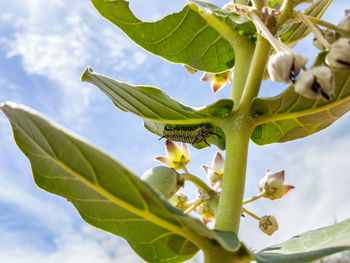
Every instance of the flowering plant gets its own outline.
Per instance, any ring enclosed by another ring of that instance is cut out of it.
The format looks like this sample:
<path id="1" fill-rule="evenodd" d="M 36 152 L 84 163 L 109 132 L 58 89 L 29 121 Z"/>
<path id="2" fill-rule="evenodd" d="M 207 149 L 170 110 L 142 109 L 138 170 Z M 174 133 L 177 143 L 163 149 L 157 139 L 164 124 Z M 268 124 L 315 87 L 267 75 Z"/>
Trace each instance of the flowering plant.
<path id="1" fill-rule="evenodd" d="M 133 14 L 126 0 L 90 0 L 97 11 L 127 34 L 133 41 L 148 51 L 171 62 L 184 64 L 190 72 L 204 71 L 202 80 L 211 82 L 212 92 L 217 92 L 232 81 L 231 97 L 201 108 L 185 106 L 155 87 L 130 85 L 96 73 L 90 67 L 83 73 L 82 80 L 94 84 L 111 99 L 117 108 L 142 118 L 146 129 L 166 140 L 166 155 L 154 158 L 164 165 L 151 168 L 139 178 L 118 162 L 70 133 L 54 125 L 31 109 L 11 103 L 5 103 L 0 107 L 12 124 L 15 139 L 19 147 L 31 162 L 34 179 L 38 186 L 50 192 L 63 196 L 73 204 L 87 223 L 126 239 L 138 255 L 149 262 L 183 262 L 194 256 L 199 250 L 203 251 L 205 262 L 310 262 L 330 254 L 349 249 L 350 235 L 350 220 L 325 228 L 303 234 L 283 243 L 255 252 L 237 238 L 242 216 L 250 216 L 258 220 L 260 230 L 271 236 L 279 228 L 274 215 L 257 216 L 244 206 L 262 197 L 272 200 L 283 198 L 294 187 L 284 183 L 286 171 L 267 172 L 258 184 L 260 193 L 243 201 L 249 141 L 262 145 L 290 141 L 313 134 L 329 126 L 349 110 L 350 96 L 350 32 L 349 11 L 345 11 L 345 18 L 336 26 L 320 19 L 332 0 L 317 0 L 302 11 L 295 10 L 302 3 L 309 3 L 309 0 L 235 0 L 221 8 L 205 1 L 192 0 L 179 12 L 152 23 L 142 22 Z M 224 158 L 219 152 L 214 156 L 211 166 L 203 165 L 208 184 L 189 171 L 190 154 L 187 143 L 200 150 L 213 144 L 226 153 Z M 321 50 L 311 67 L 306 66 L 309 58 L 293 52 L 291 47 L 311 32 L 315 35 L 314 45 Z M 273 98 L 259 98 L 260 84 L 267 78 L 290 85 L 284 92 Z M 188 182 L 193 183 L 197 189 L 197 197 L 191 200 L 181 188 Z M 342 229 L 342 235 L 337 234 L 338 229 Z M 181 148 L 174 141 L 182 142 Z"/>

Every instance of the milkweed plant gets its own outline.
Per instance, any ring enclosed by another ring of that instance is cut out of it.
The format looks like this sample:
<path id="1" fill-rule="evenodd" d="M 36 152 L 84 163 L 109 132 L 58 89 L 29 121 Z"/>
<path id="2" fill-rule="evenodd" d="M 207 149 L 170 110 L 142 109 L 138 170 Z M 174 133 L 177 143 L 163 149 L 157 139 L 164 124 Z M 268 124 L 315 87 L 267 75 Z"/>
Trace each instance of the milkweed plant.
<path id="1" fill-rule="evenodd" d="M 295 187 L 285 183 L 285 170 L 267 171 L 259 180 L 256 195 L 244 200 L 244 195 L 248 148 L 250 140 L 259 145 L 285 142 L 311 135 L 329 126 L 350 109 L 350 10 L 345 10 L 345 16 L 335 25 L 320 19 L 332 0 L 234 0 L 221 7 L 204 1 L 192 0 L 179 12 L 171 14 L 155 22 L 143 22 L 133 15 L 126 0 L 90 0 L 100 15 L 118 27 L 133 41 L 146 50 L 171 62 L 182 64 L 189 73 L 204 72 L 200 80 L 209 82 L 214 93 L 232 83 L 230 97 L 200 108 L 187 106 L 173 99 L 158 88 L 147 86 L 134 86 L 97 73 L 87 67 L 81 79 L 98 87 L 120 110 L 132 113 L 141 118 L 146 129 L 159 137 L 161 143 L 165 143 L 165 155 L 154 158 L 160 163 L 138 176 L 104 153 L 53 124 L 29 108 L 9 102 L 3 103 L 1 108 L 11 123 L 16 143 L 30 161 L 35 182 L 42 189 L 64 197 L 73 204 L 85 221 L 91 225 L 124 238 L 135 252 L 147 262 L 185 262 L 202 250 L 205 263 L 252 262 L 266 263 L 289 262 L 311 262 L 328 255 L 350 249 L 350 220 L 299 235 L 283 243 L 254 252 L 237 238 L 242 217 L 252 217 L 257 220 L 256 230 L 271 236 L 280 227 L 274 215 L 257 215 L 245 205 L 261 198 L 266 198 L 268 202 L 282 198 Z M 190 154 L 189 147 L 196 151 L 210 146 L 219 149 L 211 163 L 202 165 L 207 182 L 189 171 Z M 313 45 L 320 51 L 314 59 L 293 51 L 293 46 L 309 34 L 314 34 Z M 267 79 L 285 84 L 286 88 L 279 96 L 265 98 L 259 97 L 260 85 Z M 194 184 L 197 193 L 185 193 L 184 184 Z"/>

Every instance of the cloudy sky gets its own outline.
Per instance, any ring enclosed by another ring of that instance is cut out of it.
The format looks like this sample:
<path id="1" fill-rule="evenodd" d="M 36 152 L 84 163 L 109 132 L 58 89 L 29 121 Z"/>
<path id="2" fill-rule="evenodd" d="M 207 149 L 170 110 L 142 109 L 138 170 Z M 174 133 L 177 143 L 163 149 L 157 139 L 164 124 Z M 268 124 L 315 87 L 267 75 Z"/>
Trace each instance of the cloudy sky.
<path id="1" fill-rule="evenodd" d="M 132 84 L 144 84 L 158 87 L 181 102 L 193 106 L 203 106 L 230 95 L 228 87 L 213 96 L 208 83 L 199 82 L 200 73 L 191 76 L 179 65 L 169 63 L 160 58 L 150 55 L 127 39 L 119 30 L 99 16 L 88 0 L 0 0 L 0 101 L 13 101 L 33 108 L 82 136 L 111 155 L 139 175 L 156 164 L 153 158 L 164 153 L 164 142 L 159 142 L 158 137 L 146 131 L 137 117 L 120 111 L 96 88 L 80 81 L 81 74 L 87 66 L 91 66 L 95 71 Z M 256 250 L 287 239 L 302 232 L 334 223 L 350 217 L 349 187 L 350 183 L 350 163 L 348 159 L 350 151 L 349 115 L 345 115 L 329 128 L 313 136 L 287 143 L 259 147 L 251 144 L 249 155 L 246 198 L 258 193 L 257 183 L 267 169 L 275 170 L 286 169 L 286 182 L 297 187 L 280 201 L 259 200 L 248 206 L 250 210 L 261 216 L 269 214 L 275 215 L 281 228 L 271 238 L 259 232 L 256 221 L 248 217 L 242 219 L 240 237 L 250 247 Z M 70 203 L 59 197 L 42 191 L 34 185 L 28 161 L 15 145 L 9 123 L 4 115 L 0 114 L 0 262 L 16 263 L 111 262 L 142 262 L 132 251 L 122 239 L 96 229 L 84 223 Z M 140 0 L 130 2 L 132 9 L 139 18 L 152 21 L 179 10 L 187 3 L 183 1 Z M 204 178 L 200 165 L 209 164 L 217 149 L 212 147 L 201 151 L 191 148 L 191 171 Z M 343 16 L 344 0 L 334 0 L 333 4 L 324 17 L 329 21 L 337 23 L 339 18 Z M 266 96 L 278 94 L 284 86 L 266 82 L 261 93 Z M 315 52 L 308 37 L 296 50 L 312 56 Z M 216 5 L 223 5 L 224 1 L 217 1 Z"/>

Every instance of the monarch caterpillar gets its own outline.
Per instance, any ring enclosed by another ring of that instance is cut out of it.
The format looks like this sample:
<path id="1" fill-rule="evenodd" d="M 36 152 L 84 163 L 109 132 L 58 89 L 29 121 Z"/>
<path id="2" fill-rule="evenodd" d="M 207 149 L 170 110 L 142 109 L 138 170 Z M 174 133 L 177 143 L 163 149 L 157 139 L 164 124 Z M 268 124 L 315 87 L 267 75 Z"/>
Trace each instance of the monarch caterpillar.
<path id="1" fill-rule="evenodd" d="M 209 146 L 210 146 L 206 140 L 207 139 L 208 139 L 210 135 L 216 135 L 220 138 L 222 137 L 218 134 L 213 132 L 213 127 L 211 124 L 207 123 L 203 123 L 196 127 L 190 127 L 184 128 L 186 127 L 176 128 L 170 128 L 165 126 L 163 131 L 163 135 L 159 140 L 163 139 L 161 138 L 166 138 L 167 140 L 174 141 L 178 141 L 193 144 L 191 145 L 197 144 L 203 141 Z"/>

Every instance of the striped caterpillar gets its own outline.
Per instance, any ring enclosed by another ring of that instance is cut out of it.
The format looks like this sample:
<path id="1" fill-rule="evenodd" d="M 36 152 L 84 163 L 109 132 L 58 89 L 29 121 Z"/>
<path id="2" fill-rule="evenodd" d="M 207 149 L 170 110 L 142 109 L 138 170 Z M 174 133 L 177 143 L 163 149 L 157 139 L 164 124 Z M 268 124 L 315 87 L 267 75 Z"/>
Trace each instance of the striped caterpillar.
<path id="1" fill-rule="evenodd" d="M 175 128 L 170 128 L 165 126 L 163 131 L 163 135 L 159 140 L 163 138 L 165 138 L 168 140 L 172 141 L 176 141 L 193 144 L 191 145 L 197 144 L 203 141 L 209 146 L 210 146 L 206 139 L 208 139 L 210 135 L 216 135 L 220 138 L 222 137 L 218 134 L 213 132 L 213 127 L 211 124 L 207 123 L 203 123 L 198 126 L 199 127 Z"/>

